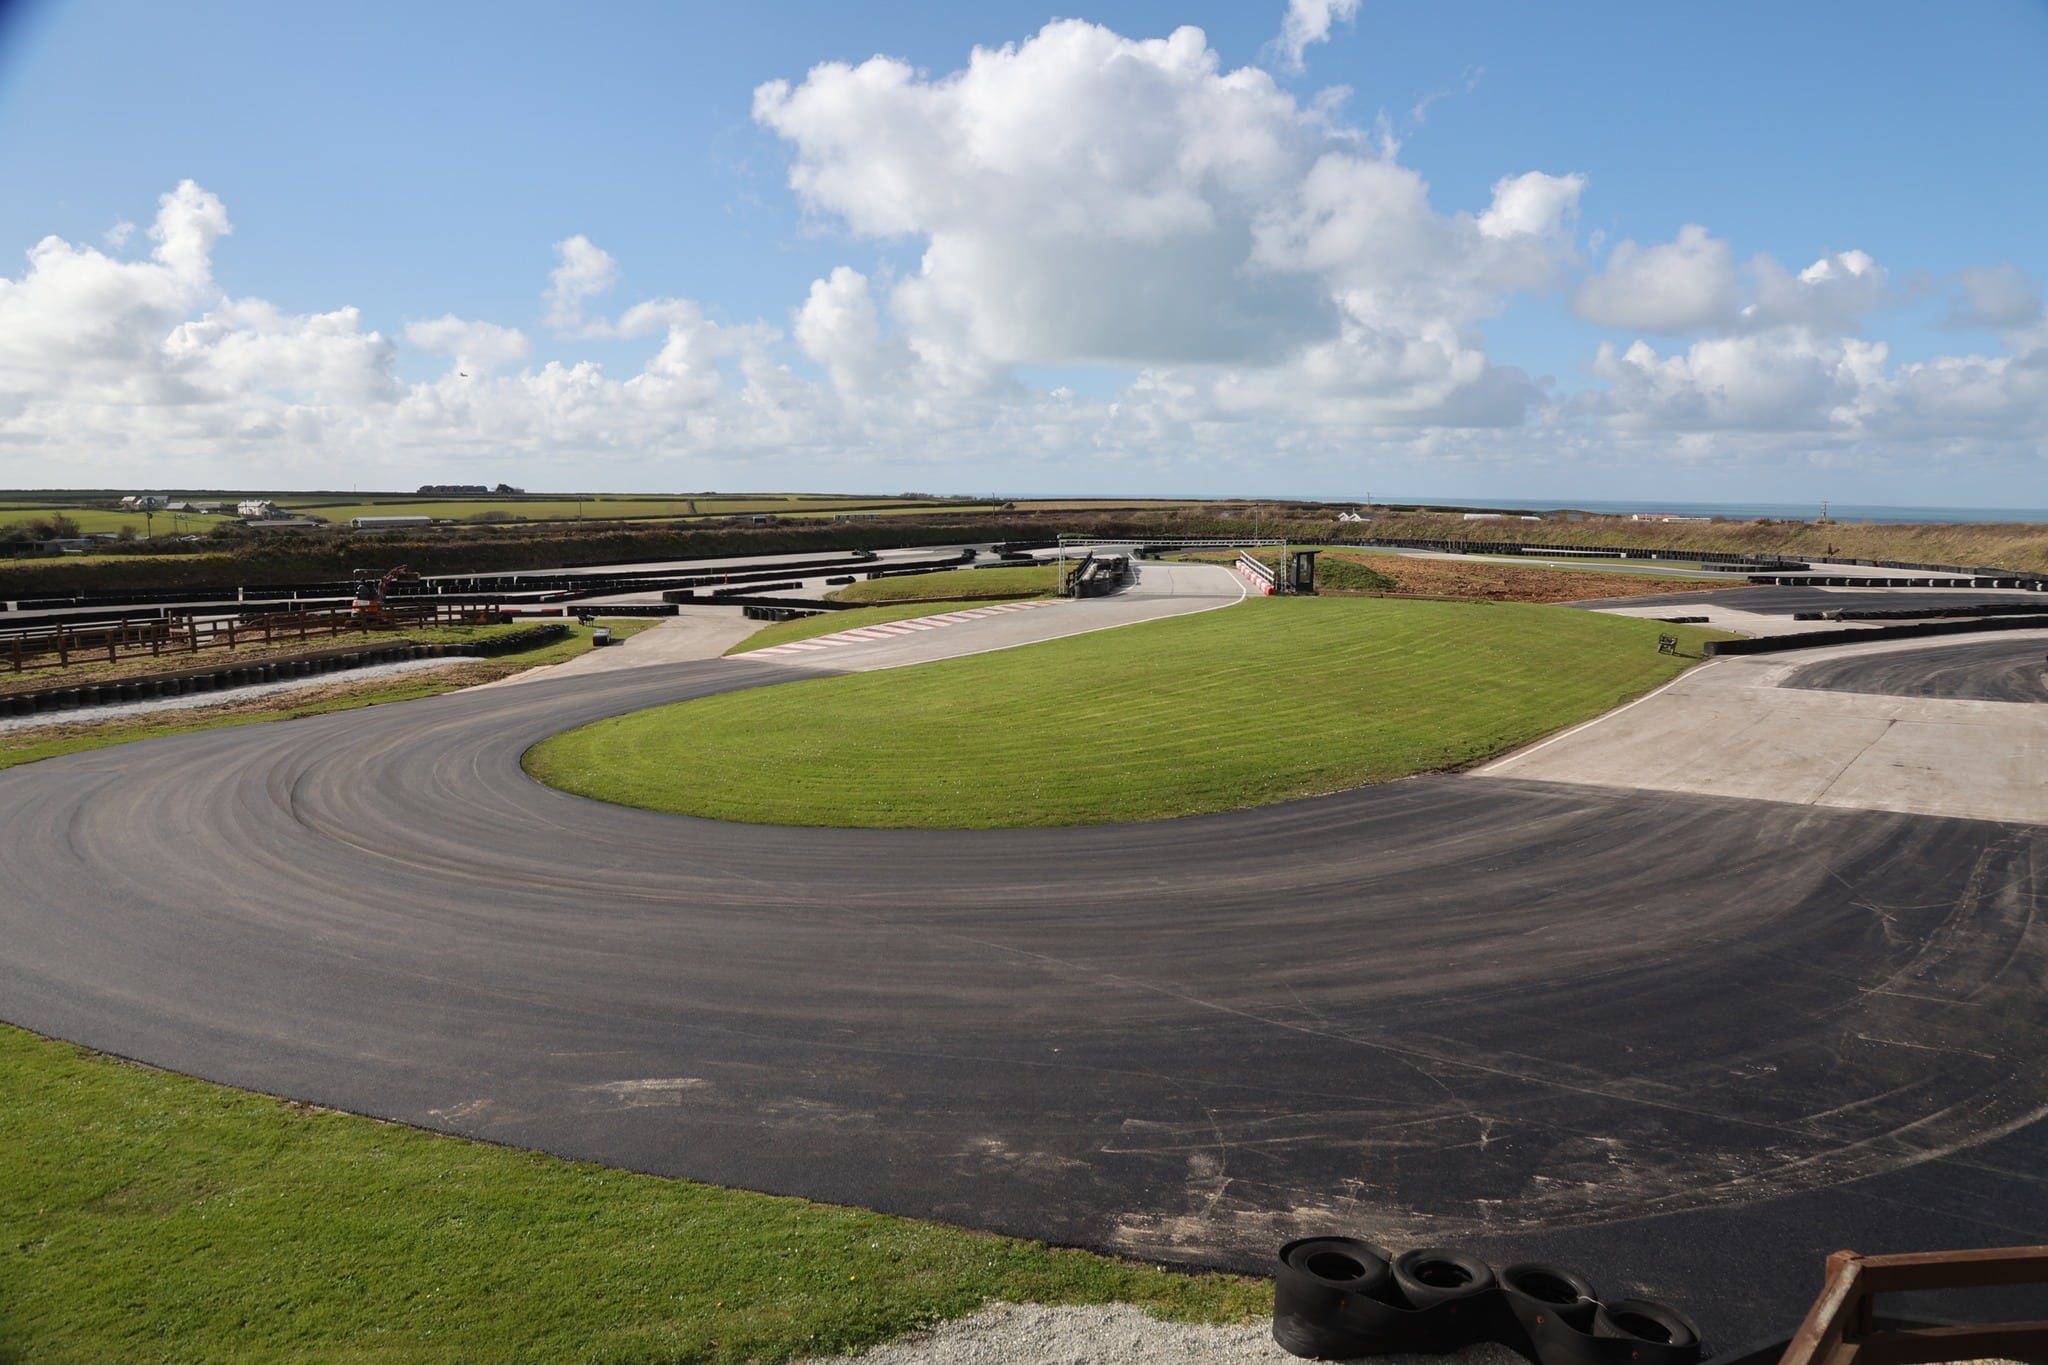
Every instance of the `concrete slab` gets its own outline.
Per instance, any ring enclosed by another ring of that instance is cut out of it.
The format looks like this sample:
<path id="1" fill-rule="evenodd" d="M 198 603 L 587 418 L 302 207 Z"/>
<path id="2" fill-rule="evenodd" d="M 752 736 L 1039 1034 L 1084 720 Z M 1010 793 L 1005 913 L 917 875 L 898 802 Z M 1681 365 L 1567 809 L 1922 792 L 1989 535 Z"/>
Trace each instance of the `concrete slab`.
<path id="1" fill-rule="evenodd" d="M 661 620 L 658 624 L 611 647 L 592 650 L 560 664 L 529 670 L 484 686 L 497 687 L 526 684 L 545 679 L 608 673 L 621 670 L 715 658 L 768 623 L 746 619 L 739 608 L 683 605 L 678 616 Z"/>
<path id="2" fill-rule="evenodd" d="M 1244 582 L 1229 568 L 1221 565 L 1147 561 L 1139 566 L 1137 581 L 1129 588 L 1106 597 L 1053 602 L 1035 609 L 970 616 L 971 604 L 957 612 L 935 603 L 932 616 L 951 618 L 944 629 L 916 630 L 874 639 L 848 641 L 833 647 L 773 655 L 774 664 L 836 672 L 878 670 L 965 656 L 1234 605 L 1249 595 Z"/>
<path id="3" fill-rule="evenodd" d="M 1995 668 L 2020 640 L 2048 640 L 2048 632 L 2026 632 L 1990 639 L 1892 641 L 1833 647 L 1772 657 L 1715 659 L 1636 703 L 1475 770 L 1474 775 L 1714 795 L 1822 806 L 2048 825 L 2048 704 L 1826 690 L 1787 685 L 1793 675 L 1825 661 L 1886 654 L 1925 659 L 1945 677 L 1974 652 Z"/>
<path id="4" fill-rule="evenodd" d="M 1861 623 L 1836 621 L 1800 621 L 1783 614 L 1770 614 L 1727 606 L 1709 601 L 1689 601 L 1677 604 L 1663 603 L 1588 607 L 1602 613 L 1646 619 L 1660 619 L 1676 616 L 1704 617 L 1708 627 L 1753 637 L 1787 635 L 1857 627 Z"/>

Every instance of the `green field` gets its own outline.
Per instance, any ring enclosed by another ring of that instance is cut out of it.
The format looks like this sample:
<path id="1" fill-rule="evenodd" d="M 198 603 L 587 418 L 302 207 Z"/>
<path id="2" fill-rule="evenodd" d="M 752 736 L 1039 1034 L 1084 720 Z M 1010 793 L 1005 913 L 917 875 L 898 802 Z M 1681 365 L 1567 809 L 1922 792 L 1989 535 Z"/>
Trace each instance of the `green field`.
<path id="1" fill-rule="evenodd" d="M 860 581 L 827 594 L 829 600 L 869 604 L 900 602 L 928 602 L 1009 600 L 1050 595 L 1057 586 L 1056 567 L 1049 565 L 1007 568 L 965 569 Z"/>
<path id="2" fill-rule="evenodd" d="M 706 518 L 753 514 L 784 516 L 830 516 L 859 511 L 883 516 L 958 509 L 962 504 L 920 502 L 906 505 L 899 500 L 805 495 L 721 497 L 645 497 L 609 495 L 579 499 L 568 497 L 387 498 L 368 500 L 283 496 L 276 500 L 283 511 L 320 516 L 333 524 L 359 517 L 422 516 L 455 521 L 593 521 Z"/>
<path id="3" fill-rule="evenodd" d="M 41 520 L 60 514 L 76 523 L 81 535 L 119 533 L 125 526 L 139 538 L 151 529 L 150 521 L 141 512 L 48 504 L 0 506 L 0 525 Z M 202 534 L 222 524 L 236 524 L 236 517 L 160 511 L 153 514 L 153 534 L 158 538 L 179 534 Z"/>
<path id="4" fill-rule="evenodd" d="M 598 800 L 720 819 L 792 825 L 972 828 L 1132 821 L 1232 809 L 1470 764 L 1596 715 L 1672 677 L 1692 660 L 1657 653 L 1657 635 L 1671 632 L 1691 655 L 1716 632 L 1558 608 L 1349 598 L 1266 598 L 1223 610 L 902 670 L 802 681 L 663 707 L 586 726 L 535 746 L 525 763 L 536 779 Z"/>
<path id="5" fill-rule="evenodd" d="M 1186 1321 L 1246 1321 L 1271 1313 L 1270 1286 L 1261 1281 L 1184 1275 L 903 1219 L 612 1170 L 283 1102 L 104 1058 L 12 1029 L 0 1029 L 0 1360 L 12 1363 L 140 1361 L 771 1361 L 857 1349 L 975 1309 L 987 1298 L 1045 1302 L 1133 1301 Z"/>

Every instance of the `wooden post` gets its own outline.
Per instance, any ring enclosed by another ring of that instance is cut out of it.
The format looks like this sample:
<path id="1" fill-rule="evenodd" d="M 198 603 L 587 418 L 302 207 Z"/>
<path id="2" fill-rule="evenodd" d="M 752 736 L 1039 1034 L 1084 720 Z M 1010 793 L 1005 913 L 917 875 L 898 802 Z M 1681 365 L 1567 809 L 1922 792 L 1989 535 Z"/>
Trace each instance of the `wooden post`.
<path id="1" fill-rule="evenodd" d="M 195 654 L 199 651 L 198 632 L 196 614 L 188 616 L 187 620 L 190 645 L 191 652 Z"/>

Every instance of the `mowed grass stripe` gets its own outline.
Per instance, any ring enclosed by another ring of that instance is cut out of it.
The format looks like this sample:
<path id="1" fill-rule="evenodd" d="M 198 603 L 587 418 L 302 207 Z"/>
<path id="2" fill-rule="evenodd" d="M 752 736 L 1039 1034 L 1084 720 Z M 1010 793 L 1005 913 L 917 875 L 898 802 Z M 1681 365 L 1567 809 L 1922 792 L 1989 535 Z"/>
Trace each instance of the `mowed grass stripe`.
<path id="1" fill-rule="evenodd" d="M 1558 608 L 1360 599 L 1256 599 L 1240 607 L 909 669 L 805 681 L 680 704 L 601 722 L 549 740 L 528 753 L 527 769 L 541 781 L 603 801 L 725 820 L 793 825 L 972 828 L 1136 821 L 1231 809 L 1467 765 L 1594 716 L 1672 677 L 1690 661 L 1657 653 L 1657 635 L 1674 632 L 1690 654 L 1714 632 Z"/>
<path id="2" fill-rule="evenodd" d="M 882 1215 L 623 1172 L 296 1105 L 131 1065 L 0 1026 L 0 1360 L 27 1362 L 347 1360 L 425 1362 L 567 1361 L 766 1362 L 862 1348 L 1000 1299 L 1025 1302 L 1133 1301 L 1183 1321 L 1245 1321 L 1272 1311 L 1265 1281 L 1165 1273 L 1148 1267 Z"/>
<path id="3" fill-rule="evenodd" d="M 1049 595 L 1056 588 L 1056 567 L 1051 565 L 955 570 L 860 581 L 827 594 L 831 600 L 861 603 L 888 603 L 906 601 L 978 601 L 1021 598 Z"/>

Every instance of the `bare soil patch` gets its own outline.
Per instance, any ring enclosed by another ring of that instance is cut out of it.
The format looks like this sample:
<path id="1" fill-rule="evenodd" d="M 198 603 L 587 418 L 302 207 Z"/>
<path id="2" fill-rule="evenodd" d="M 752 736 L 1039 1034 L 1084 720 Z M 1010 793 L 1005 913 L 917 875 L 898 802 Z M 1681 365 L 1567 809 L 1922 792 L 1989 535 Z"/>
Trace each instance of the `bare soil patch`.
<path id="1" fill-rule="evenodd" d="M 1323 558 L 1354 561 L 1394 580 L 1398 594 L 1541 604 L 1550 604 L 1635 596 L 1665 592 L 1693 592 L 1721 590 L 1747 585 L 1739 574 L 1730 582 L 1621 573 L 1544 568 L 1477 561 L 1470 562 L 1330 551 Z"/>

